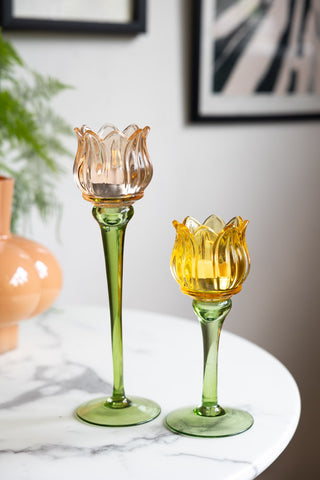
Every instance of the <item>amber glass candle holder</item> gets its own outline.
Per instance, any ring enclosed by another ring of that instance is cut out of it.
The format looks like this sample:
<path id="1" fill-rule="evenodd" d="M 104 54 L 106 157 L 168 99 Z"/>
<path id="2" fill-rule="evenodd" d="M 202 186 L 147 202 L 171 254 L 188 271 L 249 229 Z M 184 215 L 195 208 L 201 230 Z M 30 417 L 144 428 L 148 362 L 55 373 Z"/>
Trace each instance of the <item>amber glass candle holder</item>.
<path id="1" fill-rule="evenodd" d="M 231 308 L 231 297 L 240 291 L 243 283 L 249 273 L 250 261 L 245 238 L 245 232 L 248 222 L 236 217 L 226 224 L 222 219 L 215 215 L 211 215 L 202 225 L 191 217 L 187 217 L 182 224 L 176 221 L 172 222 L 176 230 L 176 239 L 171 258 L 171 266 L 172 274 L 179 284 L 182 292 L 193 298 L 193 309 L 200 322 L 203 336 L 204 360 L 202 401 L 200 405 L 181 408 L 170 413 L 166 419 L 167 426 L 175 432 L 193 436 L 206 437 L 218 437 L 234 435 L 245 431 L 253 425 L 253 419 L 251 415 L 244 411 L 219 405 L 217 391 L 218 351 L 220 334 L 223 323 Z"/>
<path id="2" fill-rule="evenodd" d="M 109 298 L 113 365 L 113 391 L 111 395 L 89 401 L 77 408 L 76 413 L 79 418 L 89 423 L 104 426 L 125 426 L 141 424 L 156 418 L 160 412 L 160 407 L 153 401 L 139 397 L 128 397 L 125 392 L 123 374 L 122 311 L 122 280 L 124 239 L 126 227 L 134 212 L 132 204 L 143 196 L 144 192 L 152 177 L 152 169 L 146 145 L 146 138 L 150 127 L 142 129 L 135 125 L 130 125 L 122 132 L 112 125 L 106 124 L 97 133 L 84 126 L 80 129 L 75 129 L 78 139 L 78 149 L 74 165 L 74 176 L 84 199 L 94 204 L 93 215 L 101 230 L 105 259 Z"/>

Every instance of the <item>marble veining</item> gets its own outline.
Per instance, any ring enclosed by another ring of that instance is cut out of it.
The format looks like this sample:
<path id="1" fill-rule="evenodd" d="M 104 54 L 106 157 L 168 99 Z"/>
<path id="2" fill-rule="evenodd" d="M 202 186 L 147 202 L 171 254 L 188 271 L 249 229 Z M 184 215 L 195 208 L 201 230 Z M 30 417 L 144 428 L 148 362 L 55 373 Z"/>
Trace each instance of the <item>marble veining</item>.
<path id="1" fill-rule="evenodd" d="M 207 460 L 211 462 L 215 462 L 230 463 L 234 464 L 247 465 L 251 468 L 252 468 L 252 478 L 255 478 L 258 474 L 258 473 L 257 469 L 253 463 L 245 460 L 239 460 L 222 457 L 218 458 L 211 456 L 212 457 L 202 455 L 192 454 L 179 453 L 177 454 L 172 454 L 172 456 L 181 457 L 193 457 L 200 460 Z"/>
<path id="2" fill-rule="evenodd" d="M 118 480 L 181 478 L 185 480 L 210 473 L 215 480 L 236 480 L 253 479 L 275 460 L 293 436 L 300 415 L 300 397 L 294 379 L 281 363 L 265 351 L 241 338 L 226 332 L 222 334 L 219 364 L 219 403 L 246 409 L 254 416 L 255 424 L 250 430 L 238 436 L 218 439 L 201 439 L 177 435 L 166 429 L 164 418 L 171 409 L 199 402 L 201 394 L 202 350 L 198 322 L 163 315 L 129 310 L 124 312 L 124 349 L 125 383 L 128 396 L 139 395 L 155 399 L 162 407 L 162 414 L 154 422 L 129 428 L 104 428 L 86 424 L 75 418 L 74 410 L 81 403 L 89 399 L 111 394 L 112 388 L 112 368 L 108 312 L 105 307 L 69 307 L 28 321 L 21 325 L 20 343 L 19 348 L 0 357 L 0 480 L 55 480 L 60 476 L 81 479 L 104 480 L 107 476 L 116 475 Z M 270 391 L 274 392 L 277 402 L 276 411 L 269 402 Z"/>
<path id="3" fill-rule="evenodd" d="M 52 373 L 52 368 L 44 365 L 36 366 L 33 379 L 40 383 L 39 387 L 27 391 L 13 398 L 6 402 L 0 403 L 0 409 L 16 407 L 20 405 L 24 405 L 29 402 L 33 402 L 44 397 L 61 395 L 66 392 L 73 389 L 79 389 L 86 392 L 96 394 L 100 392 L 111 391 L 112 385 L 102 379 L 90 368 L 79 364 L 66 361 L 65 364 L 60 365 L 61 372 L 65 373 L 69 367 L 78 367 L 79 373 L 75 376 L 71 376 L 66 378 L 62 378 L 58 371 Z"/>
<path id="4" fill-rule="evenodd" d="M 36 456 L 47 456 L 53 459 L 58 459 L 64 456 L 73 457 L 85 456 L 89 457 L 94 456 L 111 454 L 116 452 L 129 453 L 153 444 L 158 444 L 162 443 L 169 444 L 175 442 L 177 439 L 172 436 L 169 432 L 159 432 L 161 433 L 144 436 L 138 436 L 121 445 L 111 444 L 100 445 L 91 447 L 79 447 L 71 445 L 48 444 L 44 445 L 36 445 L 19 449 L 4 449 L 0 450 L 0 456 L 6 454 L 28 454 Z"/>

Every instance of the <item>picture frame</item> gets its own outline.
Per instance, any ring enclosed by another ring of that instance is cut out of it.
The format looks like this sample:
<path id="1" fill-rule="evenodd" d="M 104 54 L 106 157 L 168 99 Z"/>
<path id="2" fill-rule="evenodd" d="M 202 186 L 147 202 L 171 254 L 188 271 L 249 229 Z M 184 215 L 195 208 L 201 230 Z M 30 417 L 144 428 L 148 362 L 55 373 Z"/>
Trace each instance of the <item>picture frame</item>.
<path id="1" fill-rule="evenodd" d="M 193 0 L 193 23 L 194 21 L 191 106 L 191 122 L 240 122 L 310 120 L 320 120 L 320 37 L 315 34 L 316 27 L 315 23 L 320 14 L 320 2 L 316 0 L 294 2 L 290 0 Z"/>
<path id="2" fill-rule="evenodd" d="M 146 32 L 146 0 L 111 0 L 107 2 L 103 0 L 65 0 L 0 0 L 0 24 L 3 30 L 26 31 L 45 31 L 69 33 L 127 34 L 134 34 Z"/>

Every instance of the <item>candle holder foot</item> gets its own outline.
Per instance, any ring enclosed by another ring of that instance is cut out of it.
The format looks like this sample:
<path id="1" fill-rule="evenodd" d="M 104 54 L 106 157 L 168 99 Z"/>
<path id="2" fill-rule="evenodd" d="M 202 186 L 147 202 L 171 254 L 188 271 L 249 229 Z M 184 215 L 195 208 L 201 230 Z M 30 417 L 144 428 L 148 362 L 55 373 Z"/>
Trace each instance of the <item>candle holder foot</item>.
<path id="1" fill-rule="evenodd" d="M 253 424 L 253 417 L 248 413 L 244 411 L 230 408 L 224 408 L 222 414 L 211 417 L 199 415 L 194 407 L 186 407 L 172 411 L 166 418 L 166 423 L 169 429 L 177 433 L 184 434 L 189 436 L 204 437 L 221 437 L 232 436 L 243 432 L 249 429 Z"/>
<path id="2" fill-rule="evenodd" d="M 112 407 L 110 401 L 104 397 L 85 402 L 77 408 L 76 415 L 82 420 L 88 423 L 101 426 L 115 427 L 139 425 L 140 424 L 146 423 L 154 419 L 159 415 L 161 410 L 159 405 L 151 400 L 139 397 L 132 397 L 127 406 L 119 408 Z"/>

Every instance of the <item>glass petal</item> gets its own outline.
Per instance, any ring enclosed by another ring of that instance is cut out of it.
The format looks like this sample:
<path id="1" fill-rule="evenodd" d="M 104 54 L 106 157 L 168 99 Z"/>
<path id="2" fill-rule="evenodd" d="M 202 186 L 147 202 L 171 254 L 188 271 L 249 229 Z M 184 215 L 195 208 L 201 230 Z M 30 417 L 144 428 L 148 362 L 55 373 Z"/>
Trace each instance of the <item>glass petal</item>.
<path id="1" fill-rule="evenodd" d="M 201 290 L 213 290 L 213 280 L 214 274 L 213 259 L 214 249 L 215 243 L 218 237 L 216 233 L 206 226 L 201 226 L 197 230 L 194 236 L 197 245 L 198 255 L 197 263 L 198 279 L 199 285 Z"/>
<path id="2" fill-rule="evenodd" d="M 232 241 L 234 227 L 230 226 L 224 229 L 220 234 L 215 244 L 213 259 L 215 286 L 215 290 L 225 290 L 229 289 L 232 282 L 232 269 L 230 251 L 230 244 Z"/>
<path id="3" fill-rule="evenodd" d="M 107 123 L 105 123 L 99 130 L 97 134 L 100 138 L 100 139 L 104 140 L 110 133 L 114 132 L 118 132 L 118 130 L 114 125 Z"/>
<path id="4" fill-rule="evenodd" d="M 190 216 L 189 216 L 184 219 L 183 224 L 186 225 L 186 226 L 191 233 L 195 233 L 195 231 L 202 225 L 197 220 Z"/>
<path id="5" fill-rule="evenodd" d="M 140 128 L 135 124 L 130 124 L 123 130 L 123 134 L 129 139 L 133 133 L 135 133 Z"/>
<path id="6" fill-rule="evenodd" d="M 130 192 L 135 193 L 145 189 L 150 182 L 152 177 L 153 171 L 152 165 L 149 159 L 149 155 L 146 144 L 146 137 L 149 131 L 149 126 L 144 129 L 140 129 L 132 134 L 127 143 L 126 149 L 124 154 L 125 158 L 125 163 L 126 175 L 125 179 L 126 187 Z"/>
<path id="7" fill-rule="evenodd" d="M 237 217 L 233 217 L 226 225 L 234 225 L 235 227 L 239 227 L 242 223 L 242 218 L 239 216 L 235 216 Z"/>
<path id="8" fill-rule="evenodd" d="M 210 216 L 203 222 L 203 225 L 205 225 L 211 229 L 218 235 L 225 226 L 225 222 L 218 216 L 214 214 Z"/>

